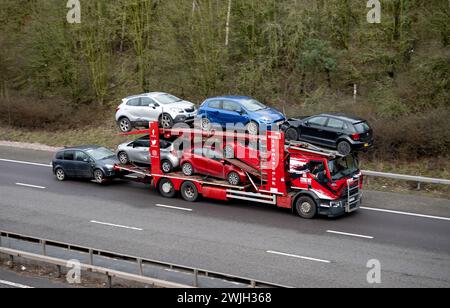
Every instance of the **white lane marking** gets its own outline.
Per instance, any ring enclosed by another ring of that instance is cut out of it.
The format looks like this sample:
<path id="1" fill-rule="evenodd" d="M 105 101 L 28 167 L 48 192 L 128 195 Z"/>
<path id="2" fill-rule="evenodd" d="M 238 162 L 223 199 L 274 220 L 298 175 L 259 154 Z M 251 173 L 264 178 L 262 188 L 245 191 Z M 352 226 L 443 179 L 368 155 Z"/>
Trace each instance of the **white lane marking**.
<path id="1" fill-rule="evenodd" d="M 421 214 L 413 213 L 398 211 L 384 209 L 372 208 L 364 207 L 360 207 L 360 209 L 373 211 L 384 212 L 394 214 L 404 215 L 417 217 L 433 219 L 441 220 L 450 221 L 450 218 L 444 217 L 434 216 Z"/>
<path id="2" fill-rule="evenodd" d="M 28 165 L 38 166 L 45 167 L 52 167 L 52 165 L 50 164 L 47 165 L 45 164 L 36 163 L 23 161 L 12 160 L 4 159 L 0 159 L 0 161 L 14 163 Z"/>
<path id="3" fill-rule="evenodd" d="M 0 279 L 0 284 L 9 286 L 17 288 L 28 289 L 32 289 L 33 287 L 28 286 L 12 282 L 1 280 Z"/>
<path id="4" fill-rule="evenodd" d="M 269 250 L 267 253 L 273 254 L 290 257 L 302 259 L 312 261 L 324 263 L 331 263 L 331 261 L 327 260 L 320 259 L 308 257 L 291 254 L 274 251 Z"/>
<path id="5" fill-rule="evenodd" d="M 342 232 L 330 230 L 325 231 L 328 233 L 330 233 L 340 235 L 356 237 L 370 239 L 374 239 L 374 237 L 370 236 L 362 235 L 351 233 Z"/>
<path id="6" fill-rule="evenodd" d="M 109 223 L 96 221 L 95 220 L 91 220 L 90 222 L 96 224 L 108 226 L 127 229 L 138 231 L 143 231 L 143 229 L 139 228 L 126 226 Z"/>
<path id="7" fill-rule="evenodd" d="M 21 183 L 16 183 L 17 186 L 19 186 L 33 188 L 42 189 L 46 189 L 46 187 L 33 185 Z"/>
<path id="8" fill-rule="evenodd" d="M 179 210 L 192 212 L 193 211 L 192 209 L 177 207 L 165 205 L 159 204 L 154 205 L 157 207 L 166 208 Z"/>

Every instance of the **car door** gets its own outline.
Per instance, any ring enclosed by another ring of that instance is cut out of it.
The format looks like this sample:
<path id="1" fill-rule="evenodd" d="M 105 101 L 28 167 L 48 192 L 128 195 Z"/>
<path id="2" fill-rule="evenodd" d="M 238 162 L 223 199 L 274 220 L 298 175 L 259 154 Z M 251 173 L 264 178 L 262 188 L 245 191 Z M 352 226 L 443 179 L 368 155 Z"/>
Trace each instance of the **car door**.
<path id="1" fill-rule="evenodd" d="M 138 163 L 150 164 L 149 144 L 149 140 L 145 140 L 139 139 L 132 143 L 128 152 L 130 161 Z"/>
<path id="2" fill-rule="evenodd" d="M 205 174 L 212 176 L 217 178 L 224 179 L 224 167 L 223 158 L 221 154 L 209 148 L 204 150 L 206 158 L 205 163 L 207 164 L 203 165 L 206 167 Z"/>
<path id="3" fill-rule="evenodd" d="M 140 104 L 141 99 L 139 98 L 132 98 L 134 99 L 130 99 L 127 103 L 127 109 L 128 113 L 130 116 L 130 120 L 135 123 L 142 124 L 143 124 L 144 121 L 142 115 L 143 110 Z"/>
<path id="4" fill-rule="evenodd" d="M 86 178 L 92 178 L 93 174 L 93 161 L 87 154 L 82 151 L 75 151 L 74 160 L 74 166 L 76 171 L 75 172 L 77 177 Z"/>
<path id="5" fill-rule="evenodd" d="M 221 100 L 213 100 L 208 103 L 208 106 L 206 110 L 206 115 L 209 120 L 212 124 L 218 124 L 222 125 L 224 123 L 222 123 L 220 118 L 220 114 L 223 110 L 222 109 L 223 104 Z"/>
<path id="6" fill-rule="evenodd" d="M 196 172 L 203 174 L 207 174 L 207 170 L 206 166 L 208 162 L 205 155 L 204 154 L 206 153 L 206 149 L 200 148 L 196 148 L 192 150 L 191 162 Z"/>
<path id="7" fill-rule="evenodd" d="M 75 156 L 75 151 L 73 150 L 68 150 L 64 152 L 64 158 L 63 167 L 68 177 L 75 177 L 77 176 L 76 171 L 74 160 Z"/>
<path id="8" fill-rule="evenodd" d="M 160 116 L 162 112 L 162 108 L 160 104 L 158 103 L 153 99 L 149 97 L 142 97 L 140 101 L 141 113 L 142 119 L 146 122 L 154 121 L 158 121 Z"/>
<path id="9" fill-rule="evenodd" d="M 137 143 L 137 147 L 135 148 L 137 157 L 137 162 L 143 163 L 146 164 L 150 164 L 150 141 L 148 140 L 141 140 Z"/>
<path id="10" fill-rule="evenodd" d="M 324 130 L 324 143 L 325 143 L 330 146 L 335 146 L 337 140 L 343 133 L 345 122 L 342 120 L 330 117 L 328 121 Z"/>
<path id="11" fill-rule="evenodd" d="M 241 124 L 245 126 L 248 122 L 248 117 L 246 113 L 240 105 L 234 102 L 230 101 L 223 101 L 222 106 L 222 111 L 218 116 L 220 120 L 223 125 L 230 124 Z"/>
<path id="12" fill-rule="evenodd" d="M 303 140 L 309 141 L 317 143 L 323 143 L 324 137 L 324 131 L 328 118 L 324 116 L 319 116 L 317 117 L 310 118 L 305 121 L 305 122 L 301 127 L 300 134 L 302 135 L 299 137 Z"/>

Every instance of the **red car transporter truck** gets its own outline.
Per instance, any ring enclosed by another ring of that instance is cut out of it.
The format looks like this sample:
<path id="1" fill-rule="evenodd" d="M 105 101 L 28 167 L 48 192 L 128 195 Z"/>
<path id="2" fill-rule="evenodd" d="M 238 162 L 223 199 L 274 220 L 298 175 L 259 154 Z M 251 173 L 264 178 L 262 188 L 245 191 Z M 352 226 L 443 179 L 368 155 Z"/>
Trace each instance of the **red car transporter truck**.
<path id="1" fill-rule="evenodd" d="M 361 200 L 362 178 L 356 157 L 352 156 L 340 156 L 338 153 L 318 148 L 306 143 L 297 143 L 286 146 L 283 132 L 268 131 L 266 136 L 258 136 L 259 141 L 263 140 L 266 148 L 264 158 L 262 158 L 260 171 L 238 159 L 229 159 L 224 156 L 224 163 L 232 164 L 241 169 L 248 177 L 247 183 L 236 186 L 230 185 L 226 180 L 217 180 L 195 175 L 187 176 L 180 172 L 174 172 L 166 174 L 161 171 L 160 146 L 160 137 L 169 138 L 179 137 L 188 142 L 203 142 L 212 138 L 230 141 L 230 133 L 208 132 L 194 129 L 166 130 L 160 129 L 157 122 L 152 122 L 149 130 L 143 130 L 124 134 L 129 135 L 148 134 L 150 138 L 151 169 L 145 169 L 133 166 L 115 165 L 116 170 L 123 171 L 138 175 L 141 180 L 150 181 L 163 197 L 174 198 L 179 191 L 184 200 L 194 202 L 201 197 L 226 201 L 234 199 L 274 205 L 278 207 L 290 209 L 301 217 L 309 219 L 319 215 L 333 217 L 354 211 L 359 208 Z M 241 134 L 233 134 L 231 138 L 256 138 Z"/>

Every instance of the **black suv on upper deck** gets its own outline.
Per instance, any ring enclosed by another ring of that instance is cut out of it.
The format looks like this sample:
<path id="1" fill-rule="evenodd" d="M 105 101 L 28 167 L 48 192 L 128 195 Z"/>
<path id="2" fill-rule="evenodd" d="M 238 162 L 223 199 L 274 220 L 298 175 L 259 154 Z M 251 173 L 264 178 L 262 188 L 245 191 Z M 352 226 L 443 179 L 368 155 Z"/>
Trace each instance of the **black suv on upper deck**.
<path id="1" fill-rule="evenodd" d="M 285 134 L 287 141 L 303 141 L 318 145 L 337 149 L 342 155 L 347 155 L 354 151 L 366 150 L 373 145 L 373 131 L 367 122 L 363 119 L 343 114 L 335 114 L 327 113 L 308 117 L 301 119 L 290 119 L 281 126 L 281 129 Z"/>

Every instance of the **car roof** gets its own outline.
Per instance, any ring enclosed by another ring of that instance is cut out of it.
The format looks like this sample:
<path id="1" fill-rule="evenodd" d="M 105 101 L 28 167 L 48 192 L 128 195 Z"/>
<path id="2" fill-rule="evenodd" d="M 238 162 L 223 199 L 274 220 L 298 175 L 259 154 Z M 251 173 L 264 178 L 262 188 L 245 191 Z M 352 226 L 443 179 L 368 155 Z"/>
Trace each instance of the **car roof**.
<path id="1" fill-rule="evenodd" d="M 128 100 L 136 98 L 145 97 L 149 97 L 153 98 L 162 95 L 166 95 L 169 93 L 161 92 L 151 92 L 147 93 L 144 93 L 130 96 L 125 98 L 124 100 Z"/>
<path id="2" fill-rule="evenodd" d="M 94 150 L 100 148 L 101 148 L 101 146 L 95 145 L 80 145 L 82 146 L 77 146 L 67 147 L 60 150 L 59 151 L 59 152 L 63 151 L 72 150 L 80 150 L 84 151 L 89 150 Z"/>
<path id="3" fill-rule="evenodd" d="M 218 100 L 231 100 L 237 102 L 245 100 L 253 99 L 251 97 L 245 96 L 229 95 L 227 96 L 221 96 L 209 98 L 205 101 Z"/>
<path id="4" fill-rule="evenodd" d="M 341 113 L 324 113 L 318 116 L 324 116 L 336 118 L 347 122 L 352 122 L 350 123 L 354 124 L 362 122 L 366 122 L 366 120 L 352 115 Z"/>

